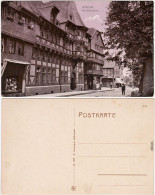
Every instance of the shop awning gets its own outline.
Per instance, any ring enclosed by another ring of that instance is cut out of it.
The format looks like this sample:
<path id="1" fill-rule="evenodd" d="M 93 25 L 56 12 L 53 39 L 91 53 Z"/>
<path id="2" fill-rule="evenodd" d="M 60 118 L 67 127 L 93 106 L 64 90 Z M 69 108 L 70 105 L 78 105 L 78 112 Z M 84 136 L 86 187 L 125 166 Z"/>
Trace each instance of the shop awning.
<path id="1" fill-rule="evenodd" d="M 4 59 L 3 61 L 3 65 L 1 69 L 1 76 L 3 76 L 3 74 L 6 68 L 8 62 L 16 64 L 26 65 L 30 65 L 30 63 L 26 61 L 22 61 L 9 59 Z"/>

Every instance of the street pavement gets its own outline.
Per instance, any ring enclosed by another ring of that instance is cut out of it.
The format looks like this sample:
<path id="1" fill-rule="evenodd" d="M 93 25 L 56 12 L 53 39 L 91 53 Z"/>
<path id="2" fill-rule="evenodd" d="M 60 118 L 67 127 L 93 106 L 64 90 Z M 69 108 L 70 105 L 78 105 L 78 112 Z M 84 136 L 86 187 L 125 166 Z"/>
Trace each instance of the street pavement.
<path id="1" fill-rule="evenodd" d="M 85 95 L 76 95 L 76 97 L 127 97 L 131 97 L 131 92 L 139 89 L 136 88 L 134 89 L 130 87 L 126 87 L 126 89 L 125 96 L 123 95 L 122 94 L 121 88 L 114 88 L 114 90 L 104 91 L 97 91 L 93 93 Z"/>
<path id="2" fill-rule="evenodd" d="M 134 89 L 130 87 L 126 87 L 126 91 L 125 95 L 122 95 L 122 93 L 121 88 L 116 88 L 110 89 L 112 88 L 106 88 L 104 87 L 100 90 L 95 90 L 79 91 L 74 91 L 62 93 L 48 94 L 38 95 L 33 97 L 132 97 L 131 96 L 131 92 L 137 90 L 138 90 L 138 88 L 134 88 Z M 30 96 L 32 97 L 34 96 Z"/>

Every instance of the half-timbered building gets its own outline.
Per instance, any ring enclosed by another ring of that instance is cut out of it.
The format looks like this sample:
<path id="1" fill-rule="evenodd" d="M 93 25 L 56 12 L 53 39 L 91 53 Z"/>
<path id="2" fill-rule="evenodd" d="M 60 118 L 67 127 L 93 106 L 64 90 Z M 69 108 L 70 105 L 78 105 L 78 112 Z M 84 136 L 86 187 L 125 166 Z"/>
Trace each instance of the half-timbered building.
<path id="1" fill-rule="evenodd" d="M 45 3 L 38 1 L 2 1 L 2 25 L 1 29 L 2 37 L 2 75 L 2 94 L 5 96 L 24 96 L 65 92 L 73 90 L 79 90 L 96 89 L 96 83 L 99 83 L 103 72 L 104 59 L 103 50 L 104 45 L 100 32 L 94 29 L 88 29 L 84 24 L 79 14 L 74 1 L 52 1 Z"/>

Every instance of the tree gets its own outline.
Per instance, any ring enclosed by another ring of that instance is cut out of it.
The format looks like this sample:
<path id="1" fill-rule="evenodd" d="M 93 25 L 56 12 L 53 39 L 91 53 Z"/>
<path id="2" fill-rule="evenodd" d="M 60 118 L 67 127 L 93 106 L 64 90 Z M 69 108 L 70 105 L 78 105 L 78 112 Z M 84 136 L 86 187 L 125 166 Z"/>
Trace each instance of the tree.
<path id="1" fill-rule="evenodd" d="M 128 66 L 133 72 L 133 74 L 138 74 L 141 78 L 140 86 L 139 87 L 139 91 L 142 96 L 148 96 L 153 95 L 153 1 L 114 1 L 109 3 L 108 14 L 106 20 L 106 25 L 107 27 L 104 35 L 106 39 L 106 48 L 109 50 L 113 48 L 116 50 L 115 56 L 108 56 L 108 58 L 116 61 L 120 64 L 124 64 L 124 66 Z"/>

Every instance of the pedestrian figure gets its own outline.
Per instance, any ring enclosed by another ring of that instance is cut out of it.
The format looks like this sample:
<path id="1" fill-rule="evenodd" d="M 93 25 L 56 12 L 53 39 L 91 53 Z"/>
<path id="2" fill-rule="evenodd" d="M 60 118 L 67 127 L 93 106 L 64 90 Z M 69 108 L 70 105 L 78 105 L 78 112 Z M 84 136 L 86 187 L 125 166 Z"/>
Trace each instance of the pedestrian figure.
<path id="1" fill-rule="evenodd" d="M 122 84 L 122 95 L 125 95 L 125 91 L 126 89 L 124 84 Z"/>
<path id="2" fill-rule="evenodd" d="M 110 87 L 112 90 L 112 83 L 110 83 Z"/>

